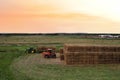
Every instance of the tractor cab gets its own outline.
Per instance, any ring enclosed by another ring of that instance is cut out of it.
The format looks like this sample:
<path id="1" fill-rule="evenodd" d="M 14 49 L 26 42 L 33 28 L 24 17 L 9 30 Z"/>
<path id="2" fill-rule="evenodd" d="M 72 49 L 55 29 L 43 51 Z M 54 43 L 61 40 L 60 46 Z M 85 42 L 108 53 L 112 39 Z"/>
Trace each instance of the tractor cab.
<path id="1" fill-rule="evenodd" d="M 47 52 L 52 53 L 55 51 L 52 49 L 47 49 Z"/>

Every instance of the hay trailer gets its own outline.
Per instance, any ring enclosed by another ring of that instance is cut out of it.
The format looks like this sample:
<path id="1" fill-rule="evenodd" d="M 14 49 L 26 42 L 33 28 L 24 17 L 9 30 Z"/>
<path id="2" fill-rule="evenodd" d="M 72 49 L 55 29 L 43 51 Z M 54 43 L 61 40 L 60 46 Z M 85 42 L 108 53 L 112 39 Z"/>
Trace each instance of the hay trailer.
<path id="1" fill-rule="evenodd" d="M 81 45 L 69 44 L 65 44 L 64 46 L 63 53 L 64 51 L 64 56 L 65 60 L 64 60 L 66 64 L 71 65 L 87 64 L 120 64 L 120 46 L 106 46 L 90 45 Z"/>

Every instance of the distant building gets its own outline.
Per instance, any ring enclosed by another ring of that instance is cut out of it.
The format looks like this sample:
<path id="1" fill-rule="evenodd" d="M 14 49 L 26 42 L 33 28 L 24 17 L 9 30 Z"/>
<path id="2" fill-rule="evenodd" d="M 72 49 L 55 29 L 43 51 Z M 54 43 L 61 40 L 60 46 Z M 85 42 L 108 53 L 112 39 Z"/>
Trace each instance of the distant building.
<path id="1" fill-rule="evenodd" d="M 119 38 L 120 36 L 118 35 L 99 35 L 99 38 Z"/>

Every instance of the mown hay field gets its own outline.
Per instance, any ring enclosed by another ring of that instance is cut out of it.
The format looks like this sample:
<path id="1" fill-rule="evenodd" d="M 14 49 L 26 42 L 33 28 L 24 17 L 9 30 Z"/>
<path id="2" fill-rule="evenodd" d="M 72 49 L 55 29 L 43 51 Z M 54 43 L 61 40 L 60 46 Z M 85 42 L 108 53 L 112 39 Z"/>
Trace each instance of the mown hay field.
<path id="1" fill-rule="evenodd" d="M 32 44 L 39 45 L 41 44 L 46 45 L 44 44 L 48 45 L 46 44 L 50 45 L 53 44 L 55 45 L 67 43 L 72 43 L 79 44 L 77 43 L 82 44 L 87 44 L 85 45 L 89 44 L 104 45 L 120 45 L 120 39 L 105 39 L 95 38 L 97 39 L 93 38 L 82 38 L 78 35 L 79 36 L 75 35 L 70 35 L 72 36 L 68 35 L 70 36 L 64 35 L 53 36 L 51 35 L 38 35 L 32 36 L 28 35 L 30 36 L 0 36 L 0 44 L 30 44 L 34 45 Z"/>
<path id="2" fill-rule="evenodd" d="M 59 58 L 55 59 L 43 59 L 41 55 L 39 54 L 25 54 L 24 52 L 27 48 L 31 47 L 44 46 L 53 46 L 57 48 L 58 50 L 63 47 L 63 44 L 66 43 L 70 43 L 87 45 L 91 44 L 98 45 L 115 45 L 119 46 L 120 44 L 120 40 L 118 39 L 95 39 L 91 38 L 87 39 L 85 38 L 81 38 L 78 36 L 66 36 L 62 35 L 56 36 L 48 36 L 46 35 L 40 36 L 36 35 L 38 36 L 0 36 L 0 80 L 119 80 L 120 78 L 119 73 L 120 75 L 120 65 L 115 65 L 117 64 L 111 65 L 107 65 L 89 66 L 68 66 L 63 64 L 63 62 L 60 62 Z"/>
<path id="3" fill-rule="evenodd" d="M 24 80 L 25 77 L 29 78 L 27 79 L 36 80 L 119 80 L 120 78 L 119 73 L 120 75 L 120 65 L 107 65 L 91 66 L 92 65 L 86 66 L 71 66 L 63 65 L 63 63 L 58 59 L 43 59 L 40 54 L 35 54 L 24 56 L 23 56 L 16 59 L 11 66 L 11 68 L 13 72 L 13 73 L 17 80 Z M 23 77 L 20 76 L 25 76 Z"/>

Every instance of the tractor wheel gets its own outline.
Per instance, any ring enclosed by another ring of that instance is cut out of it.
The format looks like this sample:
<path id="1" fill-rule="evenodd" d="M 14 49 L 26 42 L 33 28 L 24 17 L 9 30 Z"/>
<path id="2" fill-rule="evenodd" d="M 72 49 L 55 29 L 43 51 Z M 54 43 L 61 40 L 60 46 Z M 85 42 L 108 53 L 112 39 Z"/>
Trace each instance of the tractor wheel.
<path id="1" fill-rule="evenodd" d="M 52 58 L 56 58 L 56 55 L 53 55 Z"/>
<path id="2" fill-rule="evenodd" d="M 47 55 L 43 56 L 46 58 L 51 58 Z"/>

